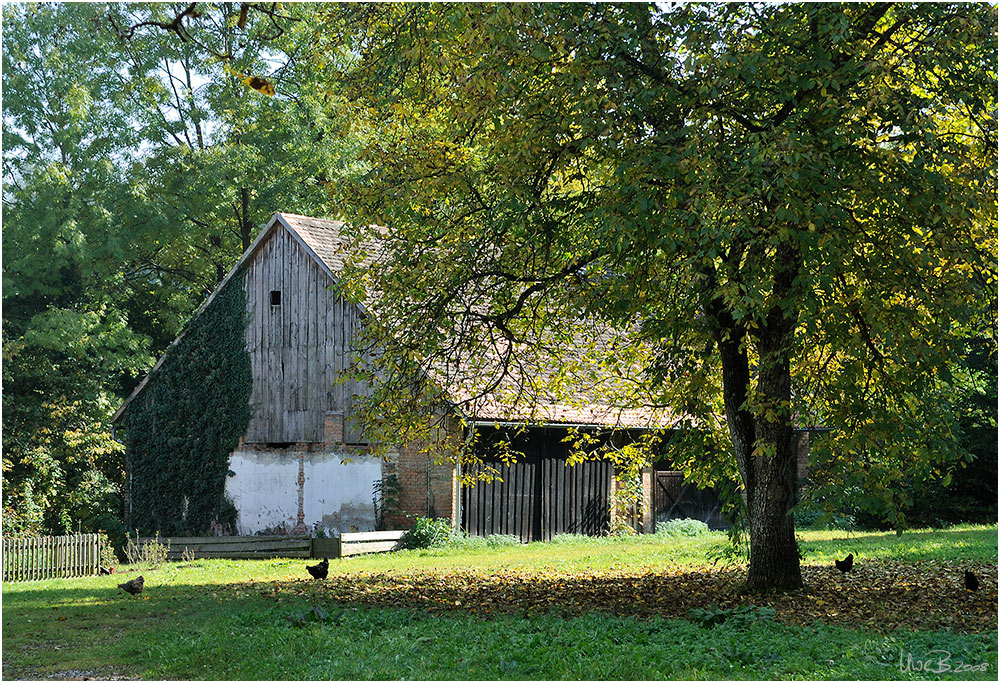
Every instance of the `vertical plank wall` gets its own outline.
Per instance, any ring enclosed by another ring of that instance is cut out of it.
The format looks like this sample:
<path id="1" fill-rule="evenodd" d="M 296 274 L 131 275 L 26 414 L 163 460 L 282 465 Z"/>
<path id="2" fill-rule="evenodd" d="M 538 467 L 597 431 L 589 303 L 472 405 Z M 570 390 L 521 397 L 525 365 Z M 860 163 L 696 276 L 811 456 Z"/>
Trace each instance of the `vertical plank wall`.
<path id="1" fill-rule="evenodd" d="M 307 251 L 280 225 L 264 240 L 248 263 L 243 279 L 248 318 L 246 338 L 252 366 L 253 386 L 250 400 L 254 410 L 244 441 L 254 443 L 272 443 L 323 442 L 324 415 L 328 412 L 350 413 L 351 396 L 358 391 L 353 382 L 341 383 L 336 380 L 351 362 L 350 339 L 359 320 L 357 308 L 340 298 L 332 288 L 333 281 Z M 281 305 L 271 306 L 271 291 L 281 291 Z"/>

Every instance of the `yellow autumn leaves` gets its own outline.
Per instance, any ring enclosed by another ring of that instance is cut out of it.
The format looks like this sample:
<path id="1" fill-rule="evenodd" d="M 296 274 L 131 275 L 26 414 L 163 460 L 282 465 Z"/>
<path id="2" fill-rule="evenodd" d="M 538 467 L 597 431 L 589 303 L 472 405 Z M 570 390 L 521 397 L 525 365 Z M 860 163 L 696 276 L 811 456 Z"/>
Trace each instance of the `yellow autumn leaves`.
<path id="1" fill-rule="evenodd" d="M 264 78 L 260 76 L 248 76 L 239 72 L 232 68 L 227 64 L 225 67 L 226 71 L 242 81 L 248 87 L 264 95 L 271 96 L 275 95 L 275 90 L 274 85 Z"/>

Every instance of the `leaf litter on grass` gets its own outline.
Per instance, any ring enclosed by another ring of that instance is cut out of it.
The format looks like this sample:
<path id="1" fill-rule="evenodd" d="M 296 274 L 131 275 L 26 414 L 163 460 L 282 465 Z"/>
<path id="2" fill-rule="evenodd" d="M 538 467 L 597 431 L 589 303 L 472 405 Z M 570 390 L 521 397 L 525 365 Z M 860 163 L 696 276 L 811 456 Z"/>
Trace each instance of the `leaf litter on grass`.
<path id="1" fill-rule="evenodd" d="M 455 570 L 413 570 L 400 573 L 376 572 L 333 574 L 324 581 L 294 580 L 256 586 L 264 599 L 279 600 L 302 598 L 352 605 L 414 607 L 436 612 L 463 611 L 483 617 L 499 614 L 549 612 L 570 616 L 596 611 L 622 616 L 686 618 L 689 611 L 715 605 L 724 610 L 750 604 L 774 608 L 776 621 L 803 626 L 817 622 L 887 631 L 899 628 L 910 630 L 949 630 L 976 634 L 997 629 L 997 566 L 984 563 L 921 562 L 907 563 L 880 559 L 860 562 L 846 575 L 829 566 L 803 565 L 804 590 L 751 596 L 742 592 L 744 568 L 715 568 L 678 565 L 643 570 L 627 569 L 576 572 L 512 570 L 495 571 Z M 963 570 L 971 567 L 982 579 L 978 592 L 967 592 L 962 585 Z"/>

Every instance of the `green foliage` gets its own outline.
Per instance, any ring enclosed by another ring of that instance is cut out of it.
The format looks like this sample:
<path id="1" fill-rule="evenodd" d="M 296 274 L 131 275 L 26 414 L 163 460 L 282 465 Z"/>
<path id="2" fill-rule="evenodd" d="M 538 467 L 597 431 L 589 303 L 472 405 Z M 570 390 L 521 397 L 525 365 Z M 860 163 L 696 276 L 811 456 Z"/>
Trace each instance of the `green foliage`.
<path id="1" fill-rule="evenodd" d="M 422 517 L 417 517 L 413 525 L 401 538 L 401 547 L 405 549 L 413 549 L 439 547 L 446 546 L 451 539 L 453 532 L 450 520 L 446 519 L 434 519 Z"/>
<path id="2" fill-rule="evenodd" d="M 388 511 L 398 510 L 399 484 L 398 476 L 391 474 L 374 482 L 372 487 L 373 497 L 373 505 L 375 516 L 375 530 L 385 530 L 385 516 Z"/>
<path id="3" fill-rule="evenodd" d="M 99 532 L 99 542 L 100 566 L 107 568 L 115 567 L 118 563 L 118 558 L 109 536 L 103 532 Z"/>
<path id="4" fill-rule="evenodd" d="M 126 563 L 134 569 L 143 570 L 152 570 L 157 569 L 166 562 L 169 549 L 169 541 L 161 544 L 158 531 L 155 537 L 144 541 L 140 539 L 138 530 L 134 539 L 128 535 L 123 553 Z"/>
<path id="5" fill-rule="evenodd" d="M 691 519 L 673 519 L 663 522 L 657 522 L 655 533 L 658 536 L 665 536 L 669 537 L 678 536 L 699 536 L 710 532 L 708 525 L 699 520 Z"/>
<path id="6" fill-rule="evenodd" d="M 760 607 L 751 605 L 739 606 L 729 609 L 720 608 L 717 604 L 713 604 L 706 608 L 694 608 L 688 611 L 689 618 L 704 628 L 712 628 L 717 625 L 726 624 L 733 629 L 744 629 L 756 622 L 763 621 L 767 622 L 772 621 L 776 611 L 770 607 Z"/>
<path id="7" fill-rule="evenodd" d="M 484 537 L 480 536 L 473 536 L 463 533 L 461 534 L 453 534 L 451 538 L 444 544 L 444 547 L 451 548 L 468 550 L 485 549 L 491 549 L 516 546 L 522 545 L 519 537 L 513 535 L 501 534 L 492 534 Z"/>
<path id="8" fill-rule="evenodd" d="M 338 165 L 351 140 L 323 107 L 332 96 L 311 86 L 312 80 L 294 57 L 310 39 L 311 29 L 293 18 L 269 16 L 255 6 L 242 29 L 235 24 L 239 6 L 200 6 L 197 22 L 210 31 L 189 42 L 152 24 L 128 30 L 147 20 L 169 23 L 181 9 L 167 4 L 76 3 L 10 4 L 3 5 L 3 430 L 3 533 L 52 533 L 103 528 L 124 538 L 125 450 L 111 435 L 109 417 L 181 329 L 186 320 L 231 267 L 262 222 L 275 210 L 324 215 L 330 166 Z M 266 76 L 278 87 L 275 97 L 265 97 L 247 87 L 226 68 Z M 223 61 L 206 49 L 211 44 L 232 55 Z"/>
<path id="9" fill-rule="evenodd" d="M 856 528 L 856 522 L 853 515 L 826 511 L 816 506 L 804 505 L 796 508 L 794 512 L 796 527 L 803 529 L 827 529 L 848 530 Z"/>
<path id="10" fill-rule="evenodd" d="M 245 301 L 238 274 L 214 297 L 188 327 L 176 345 L 169 350 L 142 393 L 128 407 L 124 418 L 131 480 L 131 525 L 147 533 L 158 532 L 168 536 L 206 533 L 212 524 L 232 523 L 233 504 L 225 498 L 225 481 L 229 471 L 229 456 L 245 432 L 251 416 L 249 401 L 252 381 L 250 362 L 245 340 Z"/>
<path id="11" fill-rule="evenodd" d="M 941 477 L 962 457 L 954 383 L 946 371 L 965 337 L 992 334 L 996 307 L 996 9 L 987 5 L 733 4 L 656 4 L 336 6 L 323 14 L 325 37 L 314 44 L 317 60 L 355 53 L 336 79 L 356 116 L 370 126 L 359 165 L 335 190 L 353 224 L 391 226 L 389 256 L 369 275 L 377 284 L 375 344 L 386 351 L 371 377 L 382 377 L 377 403 L 386 433 L 403 433 L 427 407 L 407 399 L 422 367 L 452 367 L 457 354 L 481 360 L 479 391 L 493 387 L 513 408 L 526 395 L 578 400 L 569 370 L 518 378 L 518 365 L 576 368 L 573 327 L 591 316 L 626 331 L 603 360 L 610 406 L 637 400 L 636 384 L 653 395 L 644 405 L 669 405 L 681 428 L 699 428 L 731 442 L 714 474 L 738 473 L 747 503 L 750 541 L 773 543 L 784 569 L 770 574 L 751 557 L 751 575 L 798 583 L 794 549 L 791 429 L 820 424 L 834 430 L 815 449 L 830 488 L 859 485 L 863 504 L 902 524 L 914 487 Z M 644 373 L 622 373 L 632 360 Z"/>

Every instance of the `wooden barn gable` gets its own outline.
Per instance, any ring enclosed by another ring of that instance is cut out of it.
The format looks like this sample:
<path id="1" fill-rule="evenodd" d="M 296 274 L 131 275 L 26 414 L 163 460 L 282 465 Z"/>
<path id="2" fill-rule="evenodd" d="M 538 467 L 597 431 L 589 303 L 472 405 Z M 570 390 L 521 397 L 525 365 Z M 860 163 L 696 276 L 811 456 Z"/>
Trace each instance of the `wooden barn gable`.
<path id="1" fill-rule="evenodd" d="M 352 397 L 364 389 L 352 380 L 338 381 L 353 359 L 352 337 L 364 314 L 362 306 L 348 302 L 338 294 L 336 273 L 343 265 L 338 256 L 342 223 L 280 213 L 274 215 L 256 240 L 197 312 L 196 318 L 224 287 L 243 286 L 246 305 L 246 343 L 251 362 L 253 381 L 250 401 L 254 412 L 243 441 L 249 444 L 324 443 L 327 415 L 346 416 L 344 442 L 361 443 L 360 431 L 351 422 Z M 168 353 L 174 352 L 183 331 L 111 419 L 118 424 L 131 402 L 155 375 Z"/>

